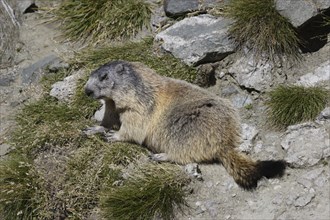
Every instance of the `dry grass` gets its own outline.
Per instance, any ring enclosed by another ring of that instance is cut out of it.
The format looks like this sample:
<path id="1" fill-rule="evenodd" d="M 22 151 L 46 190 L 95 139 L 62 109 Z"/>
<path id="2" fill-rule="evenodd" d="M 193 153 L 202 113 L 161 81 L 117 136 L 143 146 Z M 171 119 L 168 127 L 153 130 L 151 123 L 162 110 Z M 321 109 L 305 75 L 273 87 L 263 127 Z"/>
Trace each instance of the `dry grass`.
<path id="1" fill-rule="evenodd" d="M 119 40 L 133 37 L 144 27 L 148 28 L 151 15 L 151 5 L 145 1 L 141 0 L 100 0 L 96 1 L 90 0 L 64 0 L 58 9 L 56 9 L 54 13 L 57 20 L 62 22 L 61 26 L 63 29 L 65 34 L 70 40 L 87 42 L 90 44 L 98 44 L 106 42 L 110 40 Z"/>
<path id="2" fill-rule="evenodd" d="M 72 64 L 80 68 L 85 67 L 90 71 L 112 60 L 124 60 L 134 62 L 141 62 L 153 69 L 158 73 L 165 76 L 181 79 L 191 82 L 195 79 L 196 75 L 196 71 L 195 69 L 184 64 L 180 61 L 172 56 L 168 54 L 160 56 L 154 53 L 153 46 L 153 38 L 147 38 L 142 41 L 138 42 L 133 42 L 118 46 L 104 46 L 101 48 L 96 49 L 94 48 L 89 48 L 78 53 L 75 60 L 72 61 Z"/>
<path id="3" fill-rule="evenodd" d="M 22 219 L 26 220 L 35 219 L 41 211 L 39 211 L 47 201 L 47 194 L 42 180 L 30 161 L 22 155 L 16 153 L 12 153 L 6 158 L 0 160 L 0 212 L 2 217 L 7 220 L 16 220 Z"/>
<path id="4" fill-rule="evenodd" d="M 291 61 L 296 61 L 301 59 L 300 49 L 300 41 L 295 30 L 286 18 L 282 17 L 275 8 L 274 0 L 231 0 L 226 10 L 226 15 L 234 20 L 234 21 L 229 30 L 230 34 L 234 39 L 238 49 L 240 50 L 249 49 L 256 58 L 267 58 L 273 61 L 282 61 L 287 59 Z"/>
<path id="5" fill-rule="evenodd" d="M 183 188 L 188 182 L 187 178 L 180 168 L 175 165 L 167 164 L 148 164 L 144 166 L 137 168 L 134 173 L 130 175 L 128 179 L 124 181 L 124 185 L 116 188 L 109 189 L 105 188 L 101 202 L 104 217 L 108 219 L 149 219 L 160 218 L 166 220 L 174 219 L 174 210 L 181 211 L 186 204 L 185 198 L 188 192 Z"/>

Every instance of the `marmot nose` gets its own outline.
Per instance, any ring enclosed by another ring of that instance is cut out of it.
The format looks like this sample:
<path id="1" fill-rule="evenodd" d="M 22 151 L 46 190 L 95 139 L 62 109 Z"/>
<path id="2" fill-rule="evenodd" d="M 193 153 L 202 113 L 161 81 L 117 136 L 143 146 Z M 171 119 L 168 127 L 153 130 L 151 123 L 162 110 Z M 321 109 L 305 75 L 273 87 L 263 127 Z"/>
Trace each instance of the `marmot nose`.
<path id="1" fill-rule="evenodd" d="M 85 88 L 85 94 L 88 96 L 92 96 L 93 95 L 93 91 L 87 88 Z"/>

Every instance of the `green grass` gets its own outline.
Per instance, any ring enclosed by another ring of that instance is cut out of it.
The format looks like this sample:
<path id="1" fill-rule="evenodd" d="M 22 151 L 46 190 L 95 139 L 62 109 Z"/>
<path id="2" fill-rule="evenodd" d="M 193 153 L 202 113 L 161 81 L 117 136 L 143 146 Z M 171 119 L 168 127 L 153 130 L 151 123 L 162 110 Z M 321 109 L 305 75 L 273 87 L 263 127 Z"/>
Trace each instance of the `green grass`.
<path id="1" fill-rule="evenodd" d="M 153 38 L 147 38 L 139 42 L 133 42 L 122 45 L 116 46 L 106 46 L 97 49 L 93 48 L 89 48 L 78 53 L 76 57 L 71 63 L 78 68 L 85 67 L 90 71 L 112 60 L 124 60 L 134 62 L 141 62 L 153 69 L 159 74 L 166 76 L 185 80 L 190 82 L 194 81 L 196 75 L 196 71 L 195 69 L 184 64 L 180 61 L 172 56 L 168 54 L 160 56 L 155 54 L 153 46 Z"/>
<path id="2" fill-rule="evenodd" d="M 10 138 L 10 144 L 16 149 L 14 156 L 9 155 L 7 159 L 0 161 L 0 209 L 5 220 L 18 219 L 54 219 L 64 217 L 70 219 L 88 219 L 92 212 L 100 207 L 100 198 L 106 198 L 109 192 L 123 187 L 115 187 L 120 183 L 131 184 L 132 179 L 125 181 L 122 175 L 142 156 L 147 154 L 147 150 L 137 145 L 126 143 L 105 143 L 99 135 L 86 137 L 81 130 L 96 123 L 89 119 L 100 106 L 99 102 L 89 98 L 84 93 L 84 85 L 91 69 L 96 68 L 104 62 L 114 59 L 123 59 L 131 61 L 142 61 L 162 74 L 191 81 L 195 75 L 195 70 L 186 66 L 170 56 L 159 57 L 152 54 L 152 38 L 141 42 L 119 46 L 81 52 L 76 60 L 72 64 L 70 69 L 48 74 L 41 80 L 44 91 L 39 100 L 26 104 L 16 118 L 16 126 Z M 148 214 L 159 215 L 166 219 L 173 215 L 176 207 L 180 208 L 184 202 L 183 197 L 185 193 L 183 186 L 184 177 L 178 175 L 178 170 L 169 165 L 159 165 L 158 170 L 154 164 L 152 170 L 148 165 L 138 169 L 140 176 L 134 176 L 134 183 L 148 186 L 156 193 L 152 195 L 145 191 L 140 192 L 147 194 L 145 202 L 155 204 Z M 52 84 L 72 74 L 75 68 L 84 69 L 86 76 L 77 82 L 76 92 L 70 103 L 63 103 L 48 95 Z M 102 201 L 102 210 L 109 211 L 112 207 L 107 208 Z M 151 181 L 151 176 L 156 177 L 155 181 Z"/>
<path id="3" fill-rule="evenodd" d="M 118 40 L 127 39 L 134 36 L 145 27 L 149 28 L 150 19 L 152 13 L 151 6 L 148 2 L 141 0 L 100 0 L 96 1 L 92 0 L 64 0 L 54 13 L 57 20 L 62 22 L 61 26 L 62 27 L 67 38 L 71 40 L 87 42 L 93 44 L 99 44 L 111 40 Z"/>
<path id="4" fill-rule="evenodd" d="M 36 218 L 40 208 L 42 208 L 42 204 L 46 202 L 46 198 L 44 193 L 45 189 L 43 185 L 43 181 L 38 174 L 29 160 L 22 155 L 14 153 L 8 155 L 8 157 L 0 160 L 0 212 L 2 217 L 7 220 L 16 220 L 22 219 L 27 220 Z"/>
<path id="5" fill-rule="evenodd" d="M 186 204 L 185 198 L 187 195 L 187 191 L 183 188 L 188 182 L 188 180 L 180 168 L 175 165 L 169 164 L 150 164 L 137 168 L 124 183 L 125 185 L 109 189 L 105 188 L 101 201 L 101 205 L 104 217 L 108 219 L 153 219 L 159 217 L 162 219 L 167 220 L 173 219 L 175 210 L 181 210 Z"/>
<path id="6" fill-rule="evenodd" d="M 247 48 L 251 50 L 253 55 L 257 58 L 265 57 L 273 61 L 287 59 L 291 61 L 296 61 L 301 59 L 300 48 L 300 41 L 295 30 L 286 18 L 282 17 L 275 8 L 274 0 L 231 0 L 226 10 L 226 15 L 234 20 L 234 22 L 229 29 L 230 35 L 234 38 L 237 48 L 240 50 Z"/>
<path id="7" fill-rule="evenodd" d="M 84 128 L 91 123 L 86 117 L 85 119 L 78 108 L 73 108 L 67 104 L 58 102 L 52 98 L 47 96 L 33 103 L 26 105 L 22 111 L 16 116 L 17 126 L 12 135 L 11 141 L 14 147 L 23 150 L 30 155 L 40 150 L 44 150 L 54 145 L 74 147 L 72 145 L 78 147 L 84 140 L 80 130 Z"/>
<path id="8" fill-rule="evenodd" d="M 283 129 L 290 125 L 311 120 L 315 120 L 317 116 L 325 107 L 329 98 L 328 91 L 321 87 L 314 87 L 292 86 L 280 86 L 275 89 L 269 93 L 269 100 L 266 102 L 268 110 L 268 116 L 269 120 L 273 126 Z"/>

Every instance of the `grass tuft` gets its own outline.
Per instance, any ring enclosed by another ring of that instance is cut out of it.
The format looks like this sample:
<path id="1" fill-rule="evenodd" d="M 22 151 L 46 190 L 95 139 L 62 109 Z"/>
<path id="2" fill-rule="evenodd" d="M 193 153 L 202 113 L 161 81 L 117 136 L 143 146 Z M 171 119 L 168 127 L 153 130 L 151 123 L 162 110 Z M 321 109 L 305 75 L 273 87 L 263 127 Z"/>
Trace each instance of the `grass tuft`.
<path id="1" fill-rule="evenodd" d="M 26 105 L 16 118 L 17 123 L 17 127 L 12 134 L 11 142 L 15 147 L 20 149 L 24 148 L 24 151 L 31 155 L 32 151 L 37 151 L 49 147 L 58 145 L 61 146 L 79 146 L 85 137 L 81 136 L 81 129 L 85 128 L 91 122 L 82 116 L 79 109 L 70 107 L 66 104 L 57 102 L 55 99 L 47 96 L 33 103 Z"/>
<path id="2" fill-rule="evenodd" d="M 158 73 L 165 76 L 181 79 L 191 82 L 195 79 L 196 75 L 196 71 L 195 69 L 184 64 L 177 59 L 172 56 L 168 54 L 162 56 L 158 56 L 154 54 L 153 47 L 153 38 L 147 38 L 139 42 L 134 42 L 128 43 L 124 45 L 118 46 L 105 46 L 101 48 L 97 49 L 92 48 L 87 49 L 77 54 L 76 58 L 72 63 L 78 67 L 86 67 L 90 71 L 112 60 L 124 60 L 134 62 L 141 62 L 153 69 Z"/>
<path id="3" fill-rule="evenodd" d="M 311 120 L 315 120 L 317 116 L 325 107 L 329 98 L 328 91 L 321 87 L 314 87 L 292 86 L 280 86 L 275 89 L 269 93 L 270 99 L 266 102 L 268 109 L 268 115 L 269 119 L 273 126 L 283 129 L 290 125 L 302 122 Z"/>
<path id="4" fill-rule="evenodd" d="M 252 54 L 258 59 L 262 57 L 267 58 L 273 61 L 277 60 L 282 61 L 286 58 L 291 61 L 297 61 L 301 59 L 300 49 L 300 41 L 294 28 L 289 22 L 288 20 L 279 14 L 275 7 L 274 0 L 231 0 L 226 10 L 226 15 L 234 20 L 234 21 L 229 30 L 230 34 L 234 38 L 236 45 L 239 50 L 243 50 L 246 48 L 252 51 Z"/>
<path id="5" fill-rule="evenodd" d="M 89 42 L 93 44 L 103 43 L 109 40 L 119 40 L 133 37 L 144 27 L 149 27 L 150 20 L 152 12 L 151 10 L 151 6 L 148 2 L 141 0 L 100 0 L 96 1 L 92 0 L 63 0 L 59 8 L 55 10 L 55 15 L 59 21 L 62 21 L 62 27 L 66 36 L 71 40 L 78 41 Z"/>
<path id="6" fill-rule="evenodd" d="M 141 156 L 143 155 L 147 155 L 147 149 L 143 148 L 140 146 L 127 143 L 113 143 L 112 145 L 105 150 L 104 159 L 106 161 L 109 163 L 119 166 L 118 165 L 126 166 L 132 162 L 133 162 Z"/>
<path id="7" fill-rule="evenodd" d="M 109 189 L 105 189 L 101 201 L 101 205 L 104 216 L 108 219 L 153 219 L 159 217 L 166 220 L 173 219 L 175 210 L 182 210 L 186 203 L 185 199 L 187 192 L 184 188 L 188 181 L 185 175 L 180 168 L 175 165 L 169 164 L 149 164 L 138 168 L 124 183 L 124 185 L 116 188 Z"/>
<path id="8" fill-rule="evenodd" d="M 42 194 L 44 189 L 42 186 L 42 181 L 33 167 L 32 163 L 21 155 L 12 153 L 6 158 L 0 160 L 0 212 L 2 217 L 7 220 L 14 220 L 25 219 L 23 220 L 35 219 L 38 215 L 42 203 L 45 198 Z"/>

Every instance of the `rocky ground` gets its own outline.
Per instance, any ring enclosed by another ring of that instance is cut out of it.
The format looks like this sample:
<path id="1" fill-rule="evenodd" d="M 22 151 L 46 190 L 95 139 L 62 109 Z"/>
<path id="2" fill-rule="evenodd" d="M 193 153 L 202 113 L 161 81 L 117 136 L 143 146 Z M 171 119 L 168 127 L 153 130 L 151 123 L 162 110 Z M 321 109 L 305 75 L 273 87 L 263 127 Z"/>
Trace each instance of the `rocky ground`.
<path id="1" fill-rule="evenodd" d="M 304 53 L 304 60 L 300 65 L 272 67 L 266 63 L 257 65 L 247 58 L 238 58 L 234 54 L 219 62 L 212 63 L 211 67 L 215 72 L 215 84 L 207 89 L 230 99 L 239 110 L 242 118 L 243 142 L 240 149 L 256 159 L 285 159 L 290 165 L 286 173 L 282 178 L 269 180 L 263 179 L 256 190 L 251 192 L 240 189 L 221 165 L 214 164 L 200 165 L 203 181 L 194 180 L 191 185 L 193 192 L 188 199 L 189 209 L 177 219 L 330 219 L 330 213 L 330 145 L 329 141 L 330 125 L 330 111 L 328 106 L 315 121 L 297 125 L 291 126 L 285 131 L 276 131 L 268 126 L 265 119 L 264 92 L 276 85 L 282 83 L 292 84 L 297 83 L 312 85 L 320 83 L 329 87 L 330 62 L 330 39 L 322 48 L 312 53 Z M 8 132 L 14 123 L 13 116 L 22 105 L 29 100 L 37 98 L 40 93 L 37 82 L 45 67 L 58 66 L 63 57 L 69 56 L 72 51 L 72 45 L 67 42 L 60 42 L 60 33 L 54 25 L 48 23 L 36 13 L 28 13 L 23 16 L 23 21 L 20 30 L 20 39 L 16 50 L 17 55 L 13 66 L 0 70 L 0 118 L 1 122 L 0 133 L 0 155 L 5 155 L 9 147 L 5 142 L 8 136 Z M 198 63 L 199 61 L 187 58 L 187 63 Z"/>

